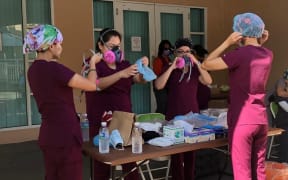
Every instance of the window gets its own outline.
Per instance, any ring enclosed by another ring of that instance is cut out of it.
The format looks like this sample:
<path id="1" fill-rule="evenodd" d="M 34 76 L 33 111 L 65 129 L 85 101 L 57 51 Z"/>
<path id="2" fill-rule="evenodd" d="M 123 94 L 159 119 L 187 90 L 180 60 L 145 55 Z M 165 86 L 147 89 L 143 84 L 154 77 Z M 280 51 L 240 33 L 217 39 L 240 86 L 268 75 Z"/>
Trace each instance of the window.
<path id="1" fill-rule="evenodd" d="M 41 122 L 37 107 L 32 96 L 27 87 L 26 75 L 28 67 L 33 61 L 35 54 L 30 54 L 24 58 L 22 48 L 23 36 L 28 28 L 34 27 L 36 24 L 51 23 L 51 2 L 46 0 L 1 0 L 0 3 L 0 114 L 1 112 L 0 121 L 0 129 L 14 127 L 37 125 Z"/>
<path id="2" fill-rule="evenodd" d="M 190 34 L 192 41 L 195 44 L 199 44 L 205 47 L 205 35 L 206 31 L 205 24 L 205 9 L 201 8 L 191 8 L 190 11 L 190 22 L 191 20 L 190 27 Z"/>
<path id="3" fill-rule="evenodd" d="M 105 28 L 114 28 L 114 24 L 113 7 L 113 2 L 107 1 L 100 1 L 94 0 L 93 6 L 94 24 L 94 29 L 95 47 L 99 36 L 100 31 Z"/>

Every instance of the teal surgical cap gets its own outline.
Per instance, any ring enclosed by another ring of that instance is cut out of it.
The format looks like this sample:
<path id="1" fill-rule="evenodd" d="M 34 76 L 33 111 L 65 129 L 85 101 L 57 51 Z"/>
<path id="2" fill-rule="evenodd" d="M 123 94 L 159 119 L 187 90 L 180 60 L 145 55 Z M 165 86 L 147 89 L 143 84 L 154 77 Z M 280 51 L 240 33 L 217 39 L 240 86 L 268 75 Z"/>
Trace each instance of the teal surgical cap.
<path id="1" fill-rule="evenodd" d="M 242 34 L 242 36 L 249 37 L 254 37 L 258 38 L 261 37 L 264 31 L 265 27 L 265 25 L 262 19 L 257 15 L 253 13 L 242 13 L 244 14 L 239 14 L 234 17 L 233 26 L 233 30 L 234 32 L 238 32 Z"/>

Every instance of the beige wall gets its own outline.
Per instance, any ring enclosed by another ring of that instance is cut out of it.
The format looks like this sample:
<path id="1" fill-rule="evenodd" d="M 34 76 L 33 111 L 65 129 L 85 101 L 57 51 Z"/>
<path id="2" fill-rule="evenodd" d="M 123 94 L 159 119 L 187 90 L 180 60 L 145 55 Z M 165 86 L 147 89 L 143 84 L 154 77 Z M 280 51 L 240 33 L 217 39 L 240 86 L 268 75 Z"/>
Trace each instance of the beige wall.
<path id="1" fill-rule="evenodd" d="M 66 65 L 72 69 L 76 72 L 80 73 L 82 61 L 82 54 L 90 49 L 94 49 L 93 30 L 93 0 L 81 0 L 81 2 L 76 0 L 54 0 L 54 20 L 55 24 L 62 32 L 64 36 L 63 48 L 64 48 L 63 54 L 61 59 L 62 63 Z M 85 112 L 85 101 L 81 101 L 79 104 L 79 99 L 80 91 L 75 89 L 74 96 L 77 112 Z M 81 99 L 85 100 L 84 95 Z"/>
<path id="2" fill-rule="evenodd" d="M 266 1 L 258 0 L 250 1 L 236 0 L 232 1 L 222 0 L 192 0 L 129 0 L 134 2 L 136 1 L 158 3 L 164 4 L 166 3 L 193 6 L 207 7 L 208 9 L 207 25 L 208 29 L 207 35 L 208 41 L 208 50 L 212 50 L 215 48 L 231 33 L 232 19 L 235 14 L 249 11 L 259 14 L 263 19 L 270 34 L 270 40 L 264 45 L 273 50 L 274 54 L 274 60 L 271 75 L 268 84 L 268 89 L 272 88 L 275 82 L 282 73 L 284 69 L 288 66 L 288 62 L 286 58 L 287 47 L 286 43 L 288 39 L 286 32 L 288 32 L 288 23 L 285 12 L 288 10 L 288 1 L 280 1 L 264 0 Z M 60 28 L 64 36 L 64 41 L 63 45 L 64 49 L 63 55 L 61 61 L 76 72 L 80 72 L 82 53 L 90 48 L 93 48 L 93 23 L 92 0 L 83 0 L 79 1 L 75 0 L 54 0 L 54 21 L 56 26 Z M 25 130 L 16 131 L 0 132 L 0 144 L 25 140 L 36 139 L 38 135 L 38 129 L 23 129 Z M 214 83 L 222 84 L 227 82 L 227 73 L 224 71 L 220 72 L 213 72 Z M 78 112 L 85 112 L 85 102 L 79 103 L 78 97 L 80 93 L 79 91 L 75 91 L 75 101 Z"/>

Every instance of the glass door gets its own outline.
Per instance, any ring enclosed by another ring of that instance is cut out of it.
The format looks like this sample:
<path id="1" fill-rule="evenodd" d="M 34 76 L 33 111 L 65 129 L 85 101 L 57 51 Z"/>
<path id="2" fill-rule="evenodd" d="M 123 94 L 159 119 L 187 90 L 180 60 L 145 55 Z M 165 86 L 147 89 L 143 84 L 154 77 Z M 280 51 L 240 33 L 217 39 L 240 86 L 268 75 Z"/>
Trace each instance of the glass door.
<path id="1" fill-rule="evenodd" d="M 157 48 L 160 42 L 165 39 L 169 40 L 172 44 L 173 45 L 177 39 L 181 37 L 185 37 L 189 38 L 190 36 L 190 32 L 189 30 L 190 26 L 190 22 L 189 17 L 190 9 L 185 7 L 179 6 L 156 5 L 155 6 L 155 27 Z"/>
<path id="2" fill-rule="evenodd" d="M 130 61 L 131 64 L 135 63 L 137 60 L 143 56 L 147 56 L 151 61 L 151 54 L 153 54 L 155 50 L 155 44 L 153 39 L 155 39 L 154 26 L 154 6 L 146 4 L 130 3 L 115 2 L 114 10 L 115 18 L 114 23 L 115 27 L 123 36 L 121 49 L 124 49 L 125 59 Z M 132 109 L 134 113 L 147 113 L 151 112 L 151 104 L 152 86 L 150 82 L 146 84 L 137 84 L 133 85 L 131 97 L 132 99 Z M 152 63 L 150 60 L 150 64 Z"/>

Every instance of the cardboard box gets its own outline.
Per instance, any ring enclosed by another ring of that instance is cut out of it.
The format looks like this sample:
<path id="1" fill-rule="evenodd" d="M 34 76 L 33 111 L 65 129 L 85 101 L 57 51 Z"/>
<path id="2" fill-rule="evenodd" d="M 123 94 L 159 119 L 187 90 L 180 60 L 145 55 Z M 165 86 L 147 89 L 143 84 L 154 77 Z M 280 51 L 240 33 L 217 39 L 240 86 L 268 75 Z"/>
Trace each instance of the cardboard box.
<path id="1" fill-rule="evenodd" d="M 176 144 L 183 143 L 184 141 L 184 128 L 182 127 L 177 126 L 173 125 L 168 125 L 163 127 L 163 136 L 166 137 L 167 137 L 173 140 L 175 145 Z"/>

